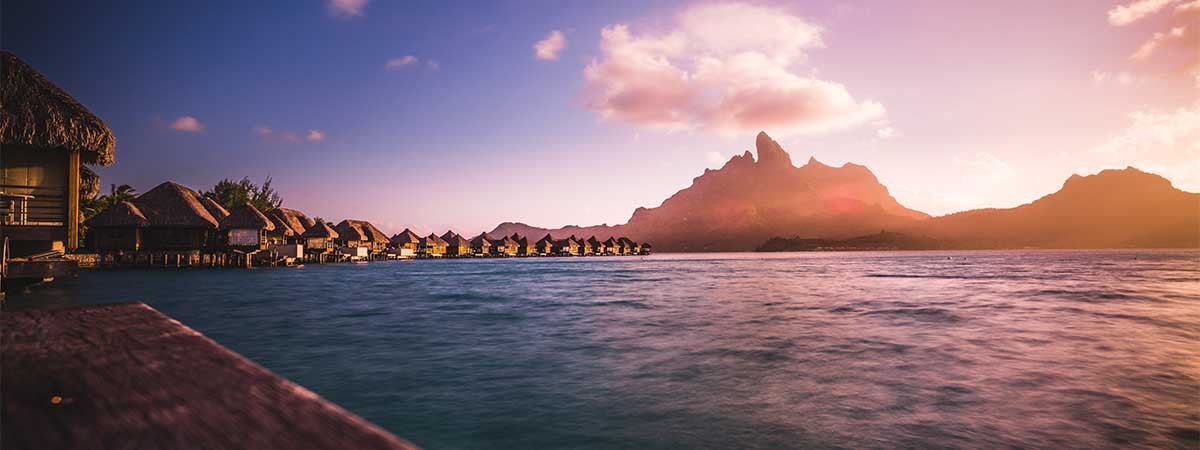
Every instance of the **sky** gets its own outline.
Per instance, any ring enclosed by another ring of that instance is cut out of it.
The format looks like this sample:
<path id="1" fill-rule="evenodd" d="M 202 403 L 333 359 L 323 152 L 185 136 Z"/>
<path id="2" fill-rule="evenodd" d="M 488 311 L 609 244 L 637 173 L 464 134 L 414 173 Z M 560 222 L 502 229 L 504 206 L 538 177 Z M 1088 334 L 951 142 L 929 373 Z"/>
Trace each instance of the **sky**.
<path id="1" fill-rule="evenodd" d="M 345 217 L 369 220 L 390 234 L 408 227 L 421 234 L 452 228 L 467 236 L 510 220 L 546 227 L 624 223 L 636 207 L 654 207 L 702 173 L 749 149 L 760 129 L 778 140 L 798 164 L 812 157 L 832 166 L 850 162 L 867 165 L 903 205 L 936 215 L 977 208 L 1017 206 L 1057 190 L 1070 175 L 1131 166 L 1165 176 L 1181 189 L 1200 192 L 1200 0 L 1036 1 L 975 2 L 914 0 L 765 2 L 528 1 L 474 2 L 351 0 L 159 2 L 13 1 L 4 4 L 0 44 L 53 80 L 105 121 L 117 136 L 116 165 L 98 169 L 103 184 L 130 184 L 142 192 L 168 179 L 202 190 L 223 178 L 272 179 L 286 205 L 335 222 Z"/>

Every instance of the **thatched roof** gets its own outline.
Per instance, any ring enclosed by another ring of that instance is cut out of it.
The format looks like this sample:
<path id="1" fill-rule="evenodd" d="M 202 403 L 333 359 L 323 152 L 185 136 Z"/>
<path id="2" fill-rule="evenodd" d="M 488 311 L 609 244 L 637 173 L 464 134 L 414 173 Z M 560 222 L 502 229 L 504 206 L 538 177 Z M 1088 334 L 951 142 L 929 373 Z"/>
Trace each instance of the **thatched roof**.
<path id="1" fill-rule="evenodd" d="M 430 235 L 426 237 L 421 239 L 421 246 L 449 246 L 448 242 L 435 234 L 431 233 Z"/>
<path id="2" fill-rule="evenodd" d="M 451 231 L 447 231 L 447 233 L 443 234 L 441 238 L 448 243 L 446 244 L 453 247 L 469 247 L 470 243 L 467 239 L 458 234 Z"/>
<path id="3" fill-rule="evenodd" d="M 246 204 L 236 208 L 226 217 L 221 220 L 220 225 L 221 230 L 238 229 L 257 229 L 269 231 L 274 231 L 275 227 L 274 223 L 251 204 Z"/>
<path id="4" fill-rule="evenodd" d="M 361 220 L 347 219 L 339 223 L 334 227 L 344 240 L 356 240 L 374 242 L 389 242 L 388 236 L 369 222 Z"/>
<path id="5" fill-rule="evenodd" d="M 614 247 L 618 245 L 618 241 L 614 238 L 610 236 L 607 240 L 603 241 L 603 245 L 610 247 Z"/>
<path id="6" fill-rule="evenodd" d="M 304 232 L 301 236 L 307 238 L 331 238 L 335 239 L 340 237 L 339 233 L 324 222 L 318 222 Z"/>
<path id="7" fill-rule="evenodd" d="M 266 214 L 266 217 L 274 224 L 274 231 L 281 233 L 284 236 L 293 236 L 297 234 L 278 214 Z"/>
<path id="8" fill-rule="evenodd" d="M 85 166 L 80 166 L 80 186 L 79 188 L 80 198 L 84 200 L 94 200 L 100 193 L 101 188 L 99 176 L 89 168 Z"/>
<path id="9" fill-rule="evenodd" d="M 140 195 L 133 202 L 149 221 L 152 227 L 214 228 L 218 227 L 218 220 L 212 216 L 202 204 L 199 195 L 191 189 L 173 182 L 167 181 Z"/>
<path id="10" fill-rule="evenodd" d="M 210 214 L 219 222 L 229 216 L 230 212 L 212 198 L 201 196 L 201 203 Z"/>
<path id="11" fill-rule="evenodd" d="M 586 243 L 594 247 L 599 247 L 602 243 L 594 236 L 590 236 L 586 241 Z"/>
<path id="12" fill-rule="evenodd" d="M 0 89 L 0 145 L 22 145 L 51 149 L 77 150 L 81 152 L 81 161 L 87 164 L 111 165 L 114 161 L 115 137 L 105 123 L 58 86 L 11 53 L 0 50 L 0 69 L 4 73 Z"/>
<path id="13" fill-rule="evenodd" d="M 491 246 L 492 244 L 493 238 L 485 232 L 471 239 L 470 243 L 472 247 L 476 247 Z"/>
<path id="14" fill-rule="evenodd" d="M 132 203 L 127 201 L 123 201 L 97 214 L 85 221 L 85 225 L 95 228 L 110 227 L 146 227 L 151 224 L 144 214 Z"/>
<path id="15" fill-rule="evenodd" d="M 413 244 L 419 244 L 421 239 L 421 238 L 407 228 L 401 232 L 395 235 L 390 240 L 391 243 L 396 245 Z"/>
<path id="16" fill-rule="evenodd" d="M 544 243 L 553 244 L 555 241 L 551 235 L 547 233 L 544 237 L 537 241 L 536 245 L 541 245 Z"/>
<path id="17" fill-rule="evenodd" d="M 301 234 L 317 223 L 298 210 L 286 208 L 276 208 L 266 215 L 277 217 L 287 224 L 287 226 L 297 234 Z"/>
<path id="18" fill-rule="evenodd" d="M 515 240 L 508 236 L 501 237 L 503 238 L 493 240 L 492 243 L 495 246 L 511 247 L 515 247 L 519 245 L 518 241 Z"/>
<path id="19" fill-rule="evenodd" d="M 632 246 L 636 245 L 635 242 L 630 239 L 626 237 L 621 237 L 618 239 L 618 243 L 622 245 Z"/>

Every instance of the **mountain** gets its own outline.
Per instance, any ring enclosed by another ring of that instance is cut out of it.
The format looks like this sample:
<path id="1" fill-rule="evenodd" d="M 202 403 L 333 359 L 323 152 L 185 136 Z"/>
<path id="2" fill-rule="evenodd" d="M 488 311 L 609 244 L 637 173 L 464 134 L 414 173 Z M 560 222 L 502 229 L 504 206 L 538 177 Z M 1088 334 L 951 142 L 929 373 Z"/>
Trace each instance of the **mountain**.
<path id="1" fill-rule="evenodd" d="M 1027 204 L 1007 209 L 982 209 L 951 214 L 901 228 L 906 233 L 955 243 L 959 248 L 1047 248 L 1200 247 L 1200 194 L 1190 193 L 1174 188 L 1168 179 L 1130 167 L 1123 170 L 1106 170 L 1091 176 L 1071 175 L 1060 190 Z"/>
<path id="2" fill-rule="evenodd" d="M 626 224 L 613 226 L 572 227 L 550 230 L 517 223 L 503 223 L 492 232 L 497 235 L 517 233 L 534 237 L 549 233 L 557 238 L 572 234 L 579 237 L 625 235 L 635 240 L 651 242 L 657 251 L 747 251 L 775 236 L 843 238 L 904 226 L 929 218 L 926 214 L 901 206 L 866 167 L 849 163 L 839 167 L 827 166 L 811 158 L 804 166 L 794 167 L 790 156 L 779 144 L 763 132 L 756 139 L 757 161 L 748 151 L 731 159 L 719 170 L 707 170 L 688 187 L 679 191 L 656 208 L 638 208 Z"/>

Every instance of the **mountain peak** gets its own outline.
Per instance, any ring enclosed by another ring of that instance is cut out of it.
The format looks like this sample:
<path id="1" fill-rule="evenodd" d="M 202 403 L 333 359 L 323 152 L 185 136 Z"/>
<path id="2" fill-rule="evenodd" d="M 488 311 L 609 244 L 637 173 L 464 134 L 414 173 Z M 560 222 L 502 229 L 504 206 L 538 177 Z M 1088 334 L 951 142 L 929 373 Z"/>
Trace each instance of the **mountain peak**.
<path id="1" fill-rule="evenodd" d="M 793 167 L 790 156 L 776 141 L 771 138 L 764 132 L 760 132 L 757 136 L 756 141 L 756 149 L 758 156 L 758 163 L 760 166 L 773 167 Z"/>

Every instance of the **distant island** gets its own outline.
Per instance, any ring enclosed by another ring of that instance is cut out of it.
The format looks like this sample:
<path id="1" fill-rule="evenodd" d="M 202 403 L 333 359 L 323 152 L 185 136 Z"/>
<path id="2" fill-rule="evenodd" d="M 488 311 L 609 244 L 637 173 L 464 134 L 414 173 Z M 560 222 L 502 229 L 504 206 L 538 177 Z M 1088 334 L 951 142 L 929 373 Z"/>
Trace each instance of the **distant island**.
<path id="1" fill-rule="evenodd" d="M 756 136 L 757 161 L 748 151 L 729 160 L 721 169 L 709 170 L 655 208 L 638 208 L 627 223 L 618 225 L 577 226 L 549 229 L 511 222 L 500 223 L 491 234 L 551 235 L 557 238 L 572 235 L 627 235 L 634 239 L 654 242 L 656 250 L 672 252 L 838 250 L 860 249 L 881 250 L 1044 248 L 1200 248 L 1200 195 L 1175 189 L 1168 179 L 1133 168 L 1103 171 L 1091 176 L 1072 175 L 1058 191 L 1016 208 L 972 210 L 936 217 L 902 206 L 867 167 L 849 163 L 834 168 L 811 158 L 805 165 L 795 168 L 788 153 L 764 132 Z"/>

